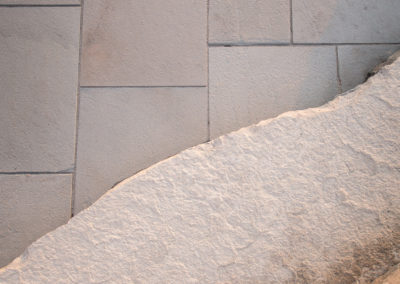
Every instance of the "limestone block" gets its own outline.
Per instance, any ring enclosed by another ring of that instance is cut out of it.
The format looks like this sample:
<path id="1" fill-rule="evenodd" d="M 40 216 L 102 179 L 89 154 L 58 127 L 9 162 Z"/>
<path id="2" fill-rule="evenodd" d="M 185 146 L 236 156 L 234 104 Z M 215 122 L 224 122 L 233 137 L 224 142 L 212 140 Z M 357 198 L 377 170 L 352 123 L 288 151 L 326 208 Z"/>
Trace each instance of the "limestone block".
<path id="1" fill-rule="evenodd" d="M 51 6 L 60 5 L 80 5 L 80 0 L 0 0 L 0 5 L 53 5 Z"/>
<path id="2" fill-rule="evenodd" d="M 80 7 L 0 7 L 0 150 L 0 171 L 59 171 L 68 170 L 73 167 L 74 160 L 76 101 L 78 78 Z"/>
<path id="3" fill-rule="evenodd" d="M 35 242 L 22 256 L 0 271 L 0 282 L 11 283 L 293 283 L 353 283 L 360 279 L 368 283 L 393 266 L 400 251 L 400 95 L 400 61 L 396 61 L 354 91 L 336 99 L 323 107 L 287 113 L 185 151 L 150 168 L 123 182 L 105 195 L 91 207 L 77 215 L 67 224 Z M 100 112 L 97 118 L 107 123 Z M 111 104 L 110 108 L 121 109 Z"/>
<path id="4" fill-rule="evenodd" d="M 343 91 L 346 91 L 364 82 L 367 77 L 369 72 L 376 66 L 381 63 L 386 61 L 388 57 L 400 48 L 400 45 L 352 45 L 348 46 L 338 46 L 339 68 Z"/>
<path id="5" fill-rule="evenodd" d="M 59 175 L 0 175 L 0 198 L 1 202 L 0 211 L 0 267 L 6 265 L 23 252 L 27 246 L 40 237 L 59 226 L 66 223 L 70 216 L 72 178 L 71 174 L 61 174 Z M 1 279 L 0 283 L 4 283 Z"/>
<path id="6" fill-rule="evenodd" d="M 315 43 L 396 43 L 400 42 L 400 29 L 398 28 L 400 20 L 400 1 L 396 0 L 327 0 L 321 1 L 299 0 L 293 0 L 293 30 L 294 42 Z"/>
<path id="7" fill-rule="evenodd" d="M 338 92 L 335 51 L 334 47 L 281 47 L 265 46 L 261 47 L 216 47 L 210 48 L 210 136 L 214 138 L 220 135 L 277 115 L 286 111 L 318 106 L 333 98 Z"/>
<path id="8" fill-rule="evenodd" d="M 75 213 L 85 208 L 96 200 L 116 183 L 149 166 L 178 152 L 207 140 L 207 88 L 120 88 L 116 89 L 100 88 L 88 89 L 81 89 L 81 95 L 78 142 L 77 171 L 75 207 Z"/>
<path id="9" fill-rule="evenodd" d="M 235 0 L 231 1 L 221 0 L 210 0 L 209 17 L 209 43 L 286 43 L 290 42 L 290 11 L 289 0 L 267 0 L 263 1 L 251 0 Z"/>
<path id="10" fill-rule="evenodd" d="M 86 0 L 84 4 L 83 33 L 83 44 L 81 85 L 88 86 L 205 86 L 207 81 L 207 1 L 191 0 L 140 0 L 136 1 L 120 0 Z"/>

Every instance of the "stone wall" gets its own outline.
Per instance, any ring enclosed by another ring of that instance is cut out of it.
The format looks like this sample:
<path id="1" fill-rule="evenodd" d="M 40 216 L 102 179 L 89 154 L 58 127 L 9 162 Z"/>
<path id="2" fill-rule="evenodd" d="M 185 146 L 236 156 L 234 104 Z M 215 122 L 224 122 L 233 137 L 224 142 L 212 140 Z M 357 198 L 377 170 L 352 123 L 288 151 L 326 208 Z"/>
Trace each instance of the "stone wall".
<path id="1" fill-rule="evenodd" d="M 369 70 L 400 47 L 400 2 L 396 0 L 333 0 L 317 1 L 295 0 L 169 0 L 83 0 L 0 0 L 0 259 L 0 265 L 6 265 L 36 238 L 64 223 L 72 216 L 88 206 L 119 181 L 151 165 L 184 149 L 289 110 L 318 106 L 362 82 Z"/>
<path id="2" fill-rule="evenodd" d="M 390 271 L 400 260 L 400 58 L 356 89 L 343 95 L 320 107 L 289 112 L 188 149 L 145 170 L 122 182 L 100 198 L 97 202 L 71 219 L 69 223 L 44 236 L 30 246 L 22 255 L 0 271 L 0 283 L 226 283 L 239 284 L 294 283 L 303 284 L 316 283 L 365 284 Z M 398 283 L 398 273 L 393 273 L 380 283 Z"/>

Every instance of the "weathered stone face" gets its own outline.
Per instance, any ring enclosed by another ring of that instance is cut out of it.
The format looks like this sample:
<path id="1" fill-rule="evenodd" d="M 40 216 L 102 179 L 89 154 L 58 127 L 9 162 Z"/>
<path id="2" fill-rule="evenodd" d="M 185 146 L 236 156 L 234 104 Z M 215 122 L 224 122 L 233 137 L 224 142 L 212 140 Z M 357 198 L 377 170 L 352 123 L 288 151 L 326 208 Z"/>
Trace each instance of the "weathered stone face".
<path id="1" fill-rule="evenodd" d="M 400 61 L 398 60 L 352 92 L 338 98 L 323 107 L 287 113 L 185 151 L 150 168 L 122 183 L 65 225 L 35 242 L 22 256 L 0 271 L 0 282 L 13 283 L 93 283 L 102 281 L 117 283 L 351 283 L 356 280 L 369 281 L 384 273 L 388 267 L 399 261 L 396 257 L 400 251 Z"/>

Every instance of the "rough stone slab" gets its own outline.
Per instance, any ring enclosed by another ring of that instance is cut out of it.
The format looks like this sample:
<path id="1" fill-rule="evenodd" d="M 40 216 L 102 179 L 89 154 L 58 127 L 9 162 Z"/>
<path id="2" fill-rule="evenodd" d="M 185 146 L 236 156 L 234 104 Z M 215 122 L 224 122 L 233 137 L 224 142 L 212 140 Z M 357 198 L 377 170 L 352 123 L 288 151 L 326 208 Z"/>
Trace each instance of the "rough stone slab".
<path id="1" fill-rule="evenodd" d="M 221 0 L 211 0 L 209 11 L 209 43 L 225 43 L 229 44 L 234 43 L 286 43 L 290 42 L 290 11 L 289 0 L 266 0 L 262 1 L 252 0 L 235 0 L 231 1 Z"/>
<path id="2" fill-rule="evenodd" d="M 396 0 L 327 0 L 321 1 L 299 0 L 293 0 L 293 30 L 294 42 L 301 43 L 400 43 L 400 31 L 399 27 L 400 17 L 400 1 Z"/>
<path id="3" fill-rule="evenodd" d="M 78 144 L 75 208 L 76 213 L 87 207 L 118 182 L 155 163 L 187 148 L 207 141 L 207 88 L 122 88 L 114 89 L 106 88 L 82 89 L 81 93 Z"/>
<path id="4" fill-rule="evenodd" d="M 0 175 L 0 198 L 1 202 L 0 211 L 0 267 L 9 263 L 24 251 L 26 247 L 38 238 L 50 231 L 67 222 L 70 217 L 72 180 L 72 174 L 62 174 L 60 175 Z M 4 283 L 2 279 L 0 283 Z"/>
<path id="5" fill-rule="evenodd" d="M 396 284 L 400 283 L 400 265 L 395 266 L 397 267 L 392 268 L 389 272 L 375 280 L 372 284 Z"/>
<path id="6" fill-rule="evenodd" d="M 0 5 L 74 5 L 78 5 L 80 4 L 80 0 L 0 0 Z"/>
<path id="7" fill-rule="evenodd" d="M 286 111 L 318 106 L 333 98 L 338 92 L 335 47 L 303 47 L 263 46 L 261 47 L 211 47 L 209 52 L 210 64 L 210 132 L 212 138 L 277 115 Z"/>
<path id="8" fill-rule="evenodd" d="M 347 46 L 339 46 L 338 49 L 339 69 L 343 91 L 347 91 L 364 82 L 368 75 L 368 74 L 373 68 L 381 63 L 386 61 L 388 57 L 396 51 L 400 49 L 400 45 L 351 45 Z"/>
<path id="9" fill-rule="evenodd" d="M 140 0 L 136 1 L 118 0 L 111 1 L 105 0 L 86 0 L 84 4 L 83 31 L 83 44 L 81 85 L 88 86 L 205 86 L 207 82 L 207 1 L 189 0 Z"/>
<path id="10" fill-rule="evenodd" d="M 92 206 L 75 217 L 66 225 L 40 239 L 28 248 L 22 256 L 0 271 L 0 282 L 13 283 L 247 283 L 352 283 L 357 280 L 371 281 L 391 267 L 400 251 L 400 67 L 400 61 L 396 61 L 354 91 L 338 98 L 323 107 L 288 113 L 188 150 L 153 166 L 118 185 Z"/>
<path id="11" fill-rule="evenodd" d="M 78 79 L 79 37 L 80 7 L 20 7 L 16 8 L 0 7 L 0 150 L 0 171 L 10 172 L 17 171 L 61 171 L 73 168 L 74 158 L 76 102 Z"/>

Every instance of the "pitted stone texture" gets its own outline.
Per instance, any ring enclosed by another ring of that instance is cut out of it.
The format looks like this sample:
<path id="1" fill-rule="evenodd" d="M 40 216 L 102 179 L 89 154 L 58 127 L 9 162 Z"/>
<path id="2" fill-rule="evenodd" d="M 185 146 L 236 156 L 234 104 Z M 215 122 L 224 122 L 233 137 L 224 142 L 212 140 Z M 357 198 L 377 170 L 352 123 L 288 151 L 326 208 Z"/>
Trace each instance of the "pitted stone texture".
<path id="1" fill-rule="evenodd" d="M 235 0 L 231 1 L 221 0 L 211 0 L 209 11 L 209 43 L 216 43 L 286 43 L 290 42 L 290 11 L 289 0 L 266 0 L 262 1 L 252 0 Z"/>
<path id="2" fill-rule="evenodd" d="M 321 1 L 299 0 L 293 0 L 293 32 L 294 42 L 299 43 L 396 43 L 400 42 L 400 31 L 399 27 L 400 17 L 400 1 L 396 0 L 327 0 Z"/>
<path id="3" fill-rule="evenodd" d="M 78 78 L 79 37 L 80 7 L 20 7 L 16 8 L 0 7 L 0 171 L 12 172 L 17 171 L 63 171 L 73 168 L 74 161 L 76 102 Z"/>
<path id="4" fill-rule="evenodd" d="M 400 283 L 400 265 L 397 265 L 397 266 L 393 268 L 386 274 L 382 276 L 375 280 L 372 284 L 396 284 Z"/>
<path id="5" fill-rule="evenodd" d="M 371 71 L 379 64 L 386 61 L 388 57 L 396 51 L 400 49 L 400 45 L 350 45 L 348 46 L 339 46 L 338 51 L 339 67 L 340 75 L 343 91 L 349 90 L 364 82 Z"/>
<path id="6" fill-rule="evenodd" d="M 78 5 L 80 4 L 80 0 L 0 0 L 0 5 L 4 4 L 5 5 Z"/>
<path id="7" fill-rule="evenodd" d="M 66 223 L 70 217 L 72 178 L 72 174 L 61 174 L 59 175 L 0 175 L 0 198 L 1 202 L 0 211 L 0 267 L 9 263 L 24 251 L 27 246 L 40 237 L 59 226 Z M 1 279 L 0 283 L 4 283 Z"/>
<path id="8" fill-rule="evenodd" d="M 333 98 L 338 92 L 335 47 L 281 47 L 263 46 L 261 47 L 211 47 L 209 52 L 210 62 L 210 129 L 211 137 L 214 138 L 218 136 L 278 115 L 286 111 L 311 107 L 319 106 Z"/>
<path id="9" fill-rule="evenodd" d="M 207 88 L 120 88 L 116 89 L 104 88 L 82 88 L 80 96 L 80 110 L 78 143 L 75 209 L 76 213 L 89 206 L 114 185 L 122 180 L 147 167 L 187 148 L 207 141 Z"/>
<path id="10" fill-rule="evenodd" d="M 201 0 L 133 0 L 85 0 L 84 6 L 81 85 L 88 86 L 205 86 L 207 81 L 207 1 Z"/>
<path id="11" fill-rule="evenodd" d="M 148 169 L 124 182 L 105 195 L 94 205 L 74 218 L 67 224 L 37 241 L 18 259 L 0 272 L 0 282 L 13 283 L 94 283 L 102 282 L 119 283 L 352 283 L 357 280 L 370 281 L 393 265 L 400 250 L 400 64 L 399 60 L 351 93 L 339 97 L 323 107 L 301 111 L 291 112 L 185 151 Z"/>

